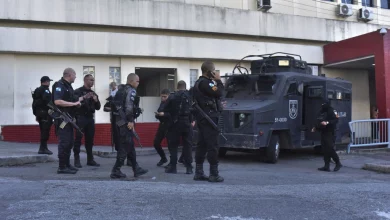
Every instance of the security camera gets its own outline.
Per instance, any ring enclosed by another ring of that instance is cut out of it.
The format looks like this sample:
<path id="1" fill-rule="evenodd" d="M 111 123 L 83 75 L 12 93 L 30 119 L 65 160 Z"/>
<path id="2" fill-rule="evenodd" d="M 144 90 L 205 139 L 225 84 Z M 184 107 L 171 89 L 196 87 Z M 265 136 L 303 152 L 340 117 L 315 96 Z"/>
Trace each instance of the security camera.
<path id="1" fill-rule="evenodd" d="M 381 28 L 379 33 L 383 36 L 386 34 L 387 34 L 387 29 L 385 28 Z"/>

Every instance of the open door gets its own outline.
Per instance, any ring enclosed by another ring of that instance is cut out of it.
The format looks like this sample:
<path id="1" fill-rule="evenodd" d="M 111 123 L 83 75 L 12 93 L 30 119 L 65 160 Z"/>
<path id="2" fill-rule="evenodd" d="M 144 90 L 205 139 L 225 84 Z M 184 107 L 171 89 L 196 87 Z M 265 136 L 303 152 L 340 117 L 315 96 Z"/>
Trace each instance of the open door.
<path id="1" fill-rule="evenodd" d="M 321 82 L 311 82 L 309 87 L 307 85 L 304 89 L 303 105 L 304 112 L 302 115 L 302 123 L 303 127 L 302 142 L 305 145 L 312 145 L 317 144 L 320 140 L 320 133 L 316 132 L 310 132 L 315 125 L 317 118 L 318 113 L 324 100 L 326 86 L 325 81 Z"/>

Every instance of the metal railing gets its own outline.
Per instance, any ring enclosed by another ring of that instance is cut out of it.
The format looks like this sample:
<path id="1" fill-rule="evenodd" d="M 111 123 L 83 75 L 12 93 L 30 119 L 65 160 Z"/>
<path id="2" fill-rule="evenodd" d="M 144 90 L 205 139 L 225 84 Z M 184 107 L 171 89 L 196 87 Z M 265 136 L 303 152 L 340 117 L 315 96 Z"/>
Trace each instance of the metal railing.
<path id="1" fill-rule="evenodd" d="M 389 135 L 390 137 L 390 119 L 371 119 L 367 120 L 358 120 L 349 122 L 350 134 L 351 139 L 347 149 L 347 153 L 350 153 L 350 148 L 357 147 L 367 147 L 372 146 L 387 145 L 386 147 L 390 148 Z"/>

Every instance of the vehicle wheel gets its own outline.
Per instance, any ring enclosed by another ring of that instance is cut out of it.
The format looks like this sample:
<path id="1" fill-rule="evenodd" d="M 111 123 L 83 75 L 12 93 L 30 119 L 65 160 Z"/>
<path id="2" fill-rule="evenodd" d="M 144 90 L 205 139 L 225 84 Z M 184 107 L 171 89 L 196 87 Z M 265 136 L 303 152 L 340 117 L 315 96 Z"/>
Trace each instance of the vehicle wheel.
<path id="1" fill-rule="evenodd" d="M 220 147 L 218 152 L 218 156 L 221 157 L 222 157 L 226 156 L 227 150 L 227 148 Z"/>
<path id="2" fill-rule="evenodd" d="M 279 136 L 275 134 L 273 135 L 272 136 L 269 145 L 266 150 L 266 156 L 265 161 L 268 163 L 276 163 L 279 157 L 280 151 L 280 149 Z"/>

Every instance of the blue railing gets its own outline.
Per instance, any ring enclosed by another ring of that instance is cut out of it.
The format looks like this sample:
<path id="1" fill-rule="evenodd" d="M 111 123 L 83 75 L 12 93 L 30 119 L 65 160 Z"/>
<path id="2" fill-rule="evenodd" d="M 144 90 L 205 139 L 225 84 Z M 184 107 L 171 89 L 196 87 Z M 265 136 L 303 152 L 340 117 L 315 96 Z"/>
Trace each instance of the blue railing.
<path id="1" fill-rule="evenodd" d="M 350 148 L 364 147 L 375 146 L 383 145 L 390 148 L 390 144 L 389 140 L 390 132 L 389 134 L 390 128 L 390 119 L 372 119 L 368 120 L 358 120 L 349 122 L 350 134 L 351 140 L 349 146 L 348 144 L 347 153 L 350 153 Z"/>

